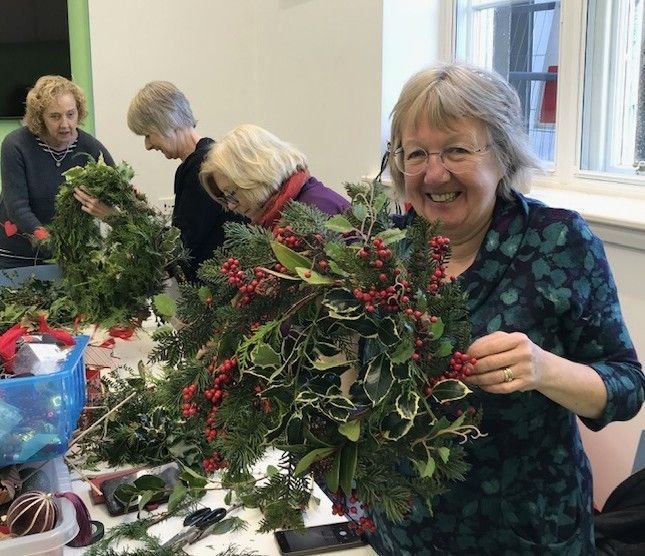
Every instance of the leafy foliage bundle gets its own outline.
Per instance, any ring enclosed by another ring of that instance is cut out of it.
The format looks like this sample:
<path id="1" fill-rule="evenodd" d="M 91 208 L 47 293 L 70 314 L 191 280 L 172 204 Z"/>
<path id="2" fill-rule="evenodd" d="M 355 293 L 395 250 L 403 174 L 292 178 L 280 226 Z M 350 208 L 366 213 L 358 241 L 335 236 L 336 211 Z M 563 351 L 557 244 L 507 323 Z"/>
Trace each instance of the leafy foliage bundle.
<path id="1" fill-rule="evenodd" d="M 461 379 L 471 371 L 474 362 L 463 354 L 469 343 L 470 330 L 463 292 L 445 274 L 450 242 L 438 234 L 438 225 L 419 218 L 406 230 L 399 230 L 390 219 L 387 195 L 376 186 L 346 185 L 353 204 L 346 214 L 330 217 L 309 206 L 291 202 L 284 210 L 281 224 L 272 231 L 250 225 L 226 224 L 227 242 L 199 270 L 205 286 L 183 286 L 177 315 L 187 325 L 178 330 L 160 329 L 154 358 L 175 365 L 199 355 L 192 375 L 186 373 L 180 403 L 184 418 L 200 425 L 211 449 L 202 463 L 207 472 L 223 469 L 223 481 L 241 485 L 270 447 L 284 451 L 282 470 L 252 492 L 236 493 L 254 501 L 264 511 L 263 531 L 297 524 L 310 492 L 307 477 L 310 473 L 336 497 L 335 509 L 341 513 L 348 511 L 348 500 L 357 498 L 399 522 L 409 510 L 412 497 L 419 494 L 431 508 L 433 496 L 449 487 L 450 481 L 460 479 L 467 470 L 462 444 L 479 436 L 477 411 L 468 405 L 469 390 Z"/>
<path id="2" fill-rule="evenodd" d="M 38 322 L 39 315 L 44 313 L 50 326 L 55 327 L 73 328 L 76 315 L 76 310 L 73 304 L 66 298 L 62 285 L 41 280 L 31 277 L 19 286 L 7 286 L 0 288 L 0 335 L 19 321 L 30 323 L 35 326 Z"/>
<path id="3" fill-rule="evenodd" d="M 143 196 L 136 193 L 129 182 L 135 173 L 125 161 L 116 167 L 109 166 L 101 159 L 65 171 L 65 179 L 56 198 L 56 214 L 50 226 L 51 246 L 55 259 L 63 271 L 63 289 L 85 322 L 98 322 L 106 326 L 126 323 L 139 313 L 147 314 L 148 299 L 163 290 L 166 268 L 183 256 L 177 228 L 166 229 L 165 218 L 147 205 Z M 102 235 L 99 224 L 92 216 L 82 211 L 73 195 L 75 187 L 80 187 L 103 202 L 117 209 L 107 220 L 109 231 Z"/>

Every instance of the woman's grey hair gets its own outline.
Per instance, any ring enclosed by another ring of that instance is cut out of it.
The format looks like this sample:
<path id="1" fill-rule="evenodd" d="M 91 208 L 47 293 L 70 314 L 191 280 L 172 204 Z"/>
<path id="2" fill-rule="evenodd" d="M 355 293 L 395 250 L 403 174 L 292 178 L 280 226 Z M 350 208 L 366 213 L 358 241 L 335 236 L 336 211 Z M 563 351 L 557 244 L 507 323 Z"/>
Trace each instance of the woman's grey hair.
<path id="1" fill-rule="evenodd" d="M 389 153 L 391 173 L 399 195 L 404 195 L 404 176 L 394 164 L 394 151 L 400 147 L 404 128 L 411 125 L 417 126 L 424 123 L 441 130 L 451 130 L 459 119 L 471 119 L 480 121 L 486 126 L 492 152 L 503 169 L 504 174 L 498 185 L 498 194 L 510 199 L 511 190 L 527 191 L 530 186 L 533 170 L 540 168 L 540 163 L 531 150 L 525 129 L 519 97 L 516 92 L 506 80 L 496 73 L 466 63 L 448 63 L 437 65 L 419 72 L 412 76 L 403 87 L 398 100 L 391 113 L 392 121 Z"/>
<path id="2" fill-rule="evenodd" d="M 201 165 L 200 180 L 207 193 L 215 182 L 213 175 L 214 171 L 224 175 L 237 186 L 248 201 L 261 206 L 282 186 L 283 182 L 297 171 L 307 169 L 308 165 L 306 156 L 292 145 L 282 140 L 265 129 L 253 124 L 245 124 L 237 127 L 226 134 L 212 147 L 207 157 Z"/>
<path id="3" fill-rule="evenodd" d="M 146 136 L 154 132 L 168 137 L 173 131 L 196 127 L 196 121 L 187 98 L 173 83 L 166 81 L 153 81 L 146 84 L 135 96 L 129 106 L 127 117 L 127 124 L 131 131 L 138 135 Z"/>
<path id="4" fill-rule="evenodd" d="M 23 121 L 24 125 L 35 135 L 42 136 L 46 131 L 43 115 L 50 103 L 62 95 L 72 94 L 75 100 L 78 114 L 78 122 L 81 126 L 87 116 L 87 104 L 85 96 L 81 88 L 76 84 L 63 76 L 57 75 L 46 75 L 39 78 L 27 94 L 25 115 Z"/>

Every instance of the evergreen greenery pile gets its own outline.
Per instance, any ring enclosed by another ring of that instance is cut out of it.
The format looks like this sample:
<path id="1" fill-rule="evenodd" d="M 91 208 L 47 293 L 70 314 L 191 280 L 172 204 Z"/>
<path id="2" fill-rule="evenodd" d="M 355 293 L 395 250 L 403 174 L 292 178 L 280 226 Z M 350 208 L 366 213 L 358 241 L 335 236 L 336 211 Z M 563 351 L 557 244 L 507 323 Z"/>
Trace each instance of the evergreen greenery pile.
<path id="1" fill-rule="evenodd" d="M 116 324 L 125 324 L 141 314 L 148 315 L 149 298 L 162 291 L 167 274 L 166 269 L 174 264 L 183 254 L 178 229 L 168 228 L 164 217 L 146 204 L 145 197 L 136 193 L 130 182 L 135 172 L 125 161 L 115 167 L 109 166 L 101 159 L 65 171 L 65 180 L 57 195 L 55 216 L 49 228 L 53 257 L 63 271 L 62 287 L 80 319 L 89 323 L 99 323 L 107 327 Z M 99 222 L 81 209 L 73 195 L 75 187 L 81 187 L 88 193 L 117 210 L 107 220 L 107 232 L 103 234 Z"/>
<path id="2" fill-rule="evenodd" d="M 388 197 L 377 185 L 347 185 L 353 206 L 344 214 L 330 217 L 314 208 L 297 203 L 286 205 L 280 225 L 271 230 L 228 222 L 226 243 L 200 269 L 201 286 L 183 285 L 176 315 L 186 325 L 177 330 L 159 329 L 153 359 L 167 362 L 169 378 L 178 373 L 183 383 L 174 377 L 172 389 L 154 394 L 173 400 L 186 423 L 202 432 L 206 450 L 202 464 L 207 473 L 221 469 L 222 479 L 243 501 L 259 506 L 264 514 L 263 530 L 297 526 L 311 494 L 310 474 L 333 496 L 335 512 L 353 514 L 357 498 L 365 508 L 376 507 L 395 522 L 404 519 L 414 495 L 420 495 L 431 505 L 433 496 L 447 489 L 467 471 L 462 444 L 479 437 L 478 412 L 467 403 L 470 391 L 462 381 L 475 363 L 463 355 L 471 339 L 464 294 L 445 274 L 450 242 L 439 235 L 438 225 L 418 217 L 407 230 L 398 229 L 390 219 Z M 252 488 L 252 469 L 273 448 L 284 452 L 279 472 Z M 172 305 L 162 298 L 157 298 L 158 307 Z M 369 529 L 371 523 L 361 521 L 360 528 Z"/>

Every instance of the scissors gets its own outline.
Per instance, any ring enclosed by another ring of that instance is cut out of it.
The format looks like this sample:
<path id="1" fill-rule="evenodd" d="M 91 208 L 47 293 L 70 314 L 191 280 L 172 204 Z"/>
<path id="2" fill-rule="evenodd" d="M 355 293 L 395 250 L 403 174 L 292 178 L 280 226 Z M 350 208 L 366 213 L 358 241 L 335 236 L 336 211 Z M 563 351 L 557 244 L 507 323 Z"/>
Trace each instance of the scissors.
<path id="1" fill-rule="evenodd" d="M 241 506 L 241 504 L 237 504 L 227 509 L 222 507 L 211 509 L 208 507 L 201 508 L 187 515 L 183 522 L 184 527 L 173 537 L 161 545 L 163 547 L 169 546 L 180 547 L 188 544 L 192 544 L 209 535 L 217 523 L 221 521 L 229 512 Z"/>

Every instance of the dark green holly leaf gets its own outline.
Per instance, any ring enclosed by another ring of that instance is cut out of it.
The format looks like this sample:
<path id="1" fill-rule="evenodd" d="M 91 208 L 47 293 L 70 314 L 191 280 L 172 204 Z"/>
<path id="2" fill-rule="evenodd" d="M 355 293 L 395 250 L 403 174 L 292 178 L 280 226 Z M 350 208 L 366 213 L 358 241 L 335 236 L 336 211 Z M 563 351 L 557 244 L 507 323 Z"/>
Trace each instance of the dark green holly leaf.
<path id="1" fill-rule="evenodd" d="M 397 330 L 395 321 L 390 317 L 386 317 L 379 322 L 378 332 L 378 336 L 381 342 L 388 346 L 392 346 L 398 343 L 401 339 L 399 335 Z"/>
<path id="2" fill-rule="evenodd" d="M 344 320 L 340 323 L 342 327 L 358 333 L 362 338 L 375 337 L 378 335 L 378 327 L 375 321 L 367 316 L 364 316 L 355 320 Z"/>
<path id="3" fill-rule="evenodd" d="M 263 343 L 258 343 L 251 353 L 251 360 L 255 366 L 277 368 L 281 362 L 280 356 L 269 344 Z"/>
<path id="4" fill-rule="evenodd" d="M 389 392 L 394 380 L 392 372 L 392 361 L 385 355 L 380 355 L 370 361 L 364 380 L 364 390 L 374 405 L 381 402 Z"/>
<path id="5" fill-rule="evenodd" d="M 340 288 L 336 288 L 326 292 L 321 304 L 329 310 L 330 318 L 341 319 L 359 319 L 363 314 L 363 307 L 361 302 L 357 300 L 351 292 L 345 289 Z"/>
<path id="6" fill-rule="evenodd" d="M 441 403 L 462 399 L 467 395 L 472 392 L 463 382 L 453 379 L 447 379 L 439 382 L 433 387 L 432 394 L 435 399 Z"/>
<path id="7" fill-rule="evenodd" d="M 438 347 L 434 352 L 434 357 L 446 357 L 451 354 L 453 350 L 453 346 L 451 341 L 444 338 L 440 343 Z"/>
<path id="8" fill-rule="evenodd" d="M 390 412 L 382 421 L 381 428 L 384 437 L 390 440 L 398 440 L 407 434 L 413 425 L 413 420 L 404 419 L 396 412 Z"/>
<path id="9" fill-rule="evenodd" d="M 414 420 L 418 412 L 420 397 L 417 392 L 412 389 L 408 384 L 403 390 L 403 392 L 396 398 L 396 410 L 403 419 Z"/>

